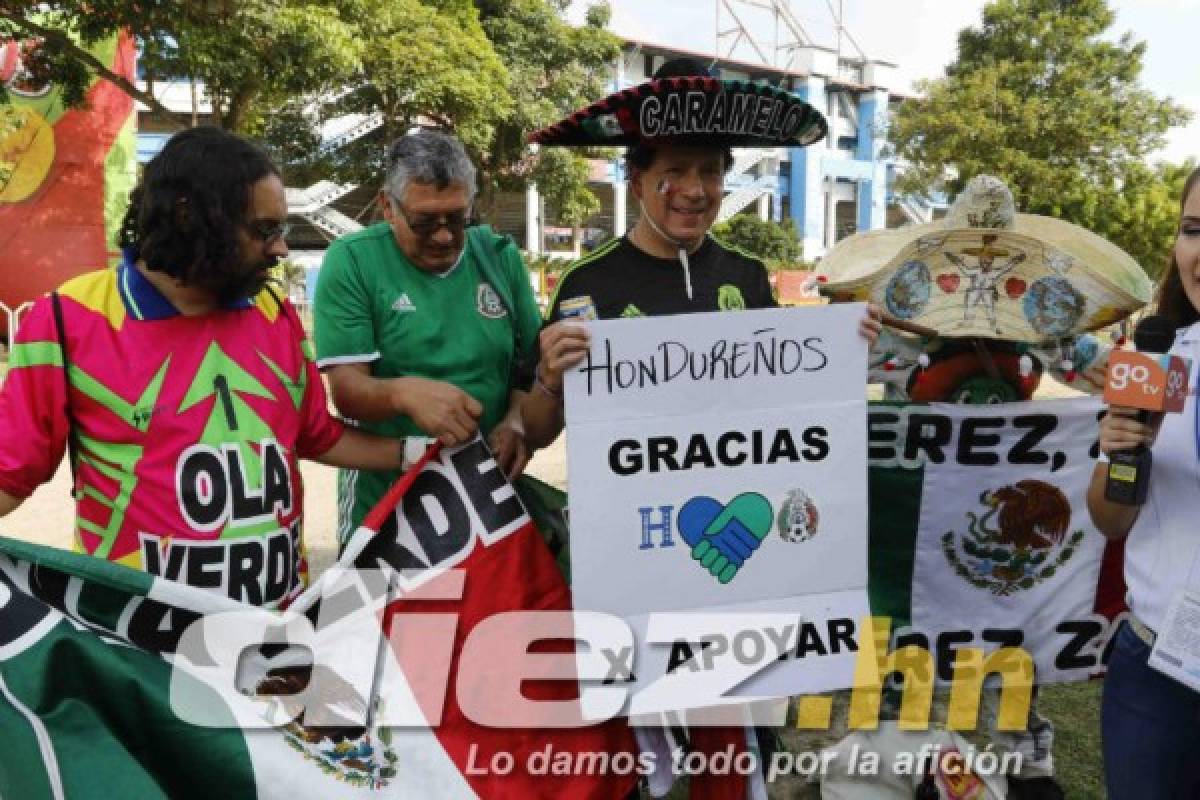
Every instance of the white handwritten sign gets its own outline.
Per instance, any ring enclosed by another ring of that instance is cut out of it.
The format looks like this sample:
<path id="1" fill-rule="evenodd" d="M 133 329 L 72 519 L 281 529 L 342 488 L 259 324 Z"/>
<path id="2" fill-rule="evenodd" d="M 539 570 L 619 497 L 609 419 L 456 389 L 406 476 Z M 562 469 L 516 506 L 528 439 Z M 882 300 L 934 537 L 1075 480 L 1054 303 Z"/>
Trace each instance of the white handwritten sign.
<path id="1" fill-rule="evenodd" d="M 850 305 L 589 322 L 593 342 L 588 359 L 566 376 L 573 594 L 576 609 L 614 613 L 629 621 L 639 639 L 631 688 L 640 689 L 669 674 L 666 684 L 679 681 L 678 691 L 645 692 L 660 705 L 642 711 L 689 707 L 698 703 L 683 680 L 691 674 L 753 668 L 763 670 L 733 693 L 741 698 L 777 696 L 849 686 L 858 637 L 857 626 L 867 612 L 865 341 L 856 331 L 864 306 Z M 702 612 L 676 638 L 649 615 L 667 612 Z M 667 641 L 647 642 L 647 632 Z"/>

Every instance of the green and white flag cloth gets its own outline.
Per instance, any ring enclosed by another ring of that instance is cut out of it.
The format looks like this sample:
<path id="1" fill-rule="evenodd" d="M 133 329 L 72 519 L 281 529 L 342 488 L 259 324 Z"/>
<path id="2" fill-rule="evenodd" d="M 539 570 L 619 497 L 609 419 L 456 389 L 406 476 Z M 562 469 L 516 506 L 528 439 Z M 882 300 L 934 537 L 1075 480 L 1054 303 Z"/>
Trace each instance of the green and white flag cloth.
<path id="1" fill-rule="evenodd" d="M 955 648 L 971 647 L 990 652 L 1000 646 L 1022 647 L 1034 657 L 1038 682 L 1078 680 L 1093 676 L 1100 668 L 1113 617 L 1122 609 L 1119 553 L 1106 554 L 1106 540 L 1091 524 L 1085 498 L 1095 462 L 1099 401 L 1091 398 L 977 406 L 950 404 L 872 404 L 869 411 L 870 556 L 869 583 L 873 614 L 892 617 L 898 644 L 919 644 L 933 651 L 941 680 L 949 679 Z"/>
<path id="2" fill-rule="evenodd" d="M 0 727 L 4 732 L 5 755 L 0 760 L 0 785 L 6 798 L 53 798 L 91 796 L 125 797 L 256 796 L 259 782 L 286 785 L 300 774 L 271 774 L 269 752 L 289 745 L 277 731 L 245 732 L 233 728 L 195 727 L 177 718 L 169 702 L 172 668 L 168 655 L 175 650 L 182 629 L 206 612 L 229 610 L 222 598 L 91 557 L 8 539 L 0 539 Z M 223 707 L 214 692 L 213 708 Z M 70 616 L 52 606 L 70 609 Z"/>
<path id="3" fill-rule="evenodd" d="M 504 725 L 476 722 L 481 709 L 496 718 L 488 698 L 505 696 L 497 687 L 516 686 L 535 700 L 577 702 L 575 681 L 524 676 L 523 655 L 475 633 L 493 619 L 529 618 L 524 612 L 570 612 L 568 589 L 545 543 L 479 438 L 450 452 L 434 447 L 390 491 L 349 541 L 340 560 L 282 613 L 244 605 L 224 596 L 85 555 L 0 537 L 0 797 L 27 800 L 46 798 L 508 798 L 605 798 L 626 795 L 638 779 L 633 771 L 576 768 L 591 754 L 635 757 L 633 736 L 621 720 L 570 729 L 555 728 L 503 706 Z M 552 755 L 570 768 L 551 772 L 539 765 Z"/>

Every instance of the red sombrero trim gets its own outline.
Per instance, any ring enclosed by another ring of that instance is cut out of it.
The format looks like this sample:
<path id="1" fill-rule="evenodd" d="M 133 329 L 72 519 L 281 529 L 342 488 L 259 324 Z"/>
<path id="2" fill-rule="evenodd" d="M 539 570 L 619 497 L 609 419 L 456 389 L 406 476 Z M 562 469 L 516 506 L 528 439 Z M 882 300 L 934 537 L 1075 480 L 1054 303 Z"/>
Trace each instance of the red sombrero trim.
<path id="1" fill-rule="evenodd" d="M 935 402 L 947 400 L 953 390 L 969 378 L 987 373 L 986 368 L 974 352 L 962 352 L 951 356 L 923 370 L 914 371 L 910 379 L 908 388 L 910 399 L 914 402 Z M 1034 370 L 1028 375 L 1021 375 L 1019 354 L 991 352 L 990 355 L 1002 378 L 1008 381 L 1024 400 L 1031 397 L 1039 382 L 1043 370 L 1035 359 Z"/>

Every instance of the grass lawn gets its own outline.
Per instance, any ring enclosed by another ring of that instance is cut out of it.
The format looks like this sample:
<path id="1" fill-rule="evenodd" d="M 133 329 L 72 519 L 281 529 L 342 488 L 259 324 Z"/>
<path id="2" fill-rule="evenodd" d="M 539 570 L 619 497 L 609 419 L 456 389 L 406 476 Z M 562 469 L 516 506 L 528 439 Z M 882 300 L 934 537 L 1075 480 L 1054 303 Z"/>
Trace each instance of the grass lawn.
<path id="1" fill-rule="evenodd" d="M 1070 800 L 1102 800 L 1105 796 L 1101 747 L 1100 708 L 1103 681 L 1094 680 L 1085 683 L 1067 684 L 1045 687 L 1039 694 L 1039 706 L 1041 713 L 1055 723 L 1056 732 L 1054 754 L 1056 769 L 1066 797 Z"/>

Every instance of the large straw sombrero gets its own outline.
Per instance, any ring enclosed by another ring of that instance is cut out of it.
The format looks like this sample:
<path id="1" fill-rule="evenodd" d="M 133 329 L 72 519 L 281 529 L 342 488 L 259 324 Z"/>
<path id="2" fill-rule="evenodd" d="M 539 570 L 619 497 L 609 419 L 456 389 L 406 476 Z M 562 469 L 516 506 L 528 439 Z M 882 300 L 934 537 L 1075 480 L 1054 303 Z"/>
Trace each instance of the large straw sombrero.
<path id="1" fill-rule="evenodd" d="M 860 233 L 838 243 L 818 265 L 825 293 L 838 300 L 873 300 L 894 317 L 934 331 L 941 336 L 976 336 L 1039 344 L 1103 327 L 1124 318 L 1151 300 L 1152 283 L 1139 265 L 1121 249 L 1080 226 L 1043 216 L 1016 213 L 1011 191 L 999 178 L 980 175 L 969 182 L 942 221 L 917 226 Z"/>
<path id="2" fill-rule="evenodd" d="M 693 59 L 676 59 L 655 72 L 655 79 L 613 94 L 529 135 L 530 142 L 545 146 L 630 146 L 642 143 L 681 144 L 724 147 L 754 147 L 805 146 L 821 140 L 827 133 L 827 121 L 814 107 L 790 92 L 773 86 L 738 80 L 723 80 L 709 74 L 708 70 Z"/>

